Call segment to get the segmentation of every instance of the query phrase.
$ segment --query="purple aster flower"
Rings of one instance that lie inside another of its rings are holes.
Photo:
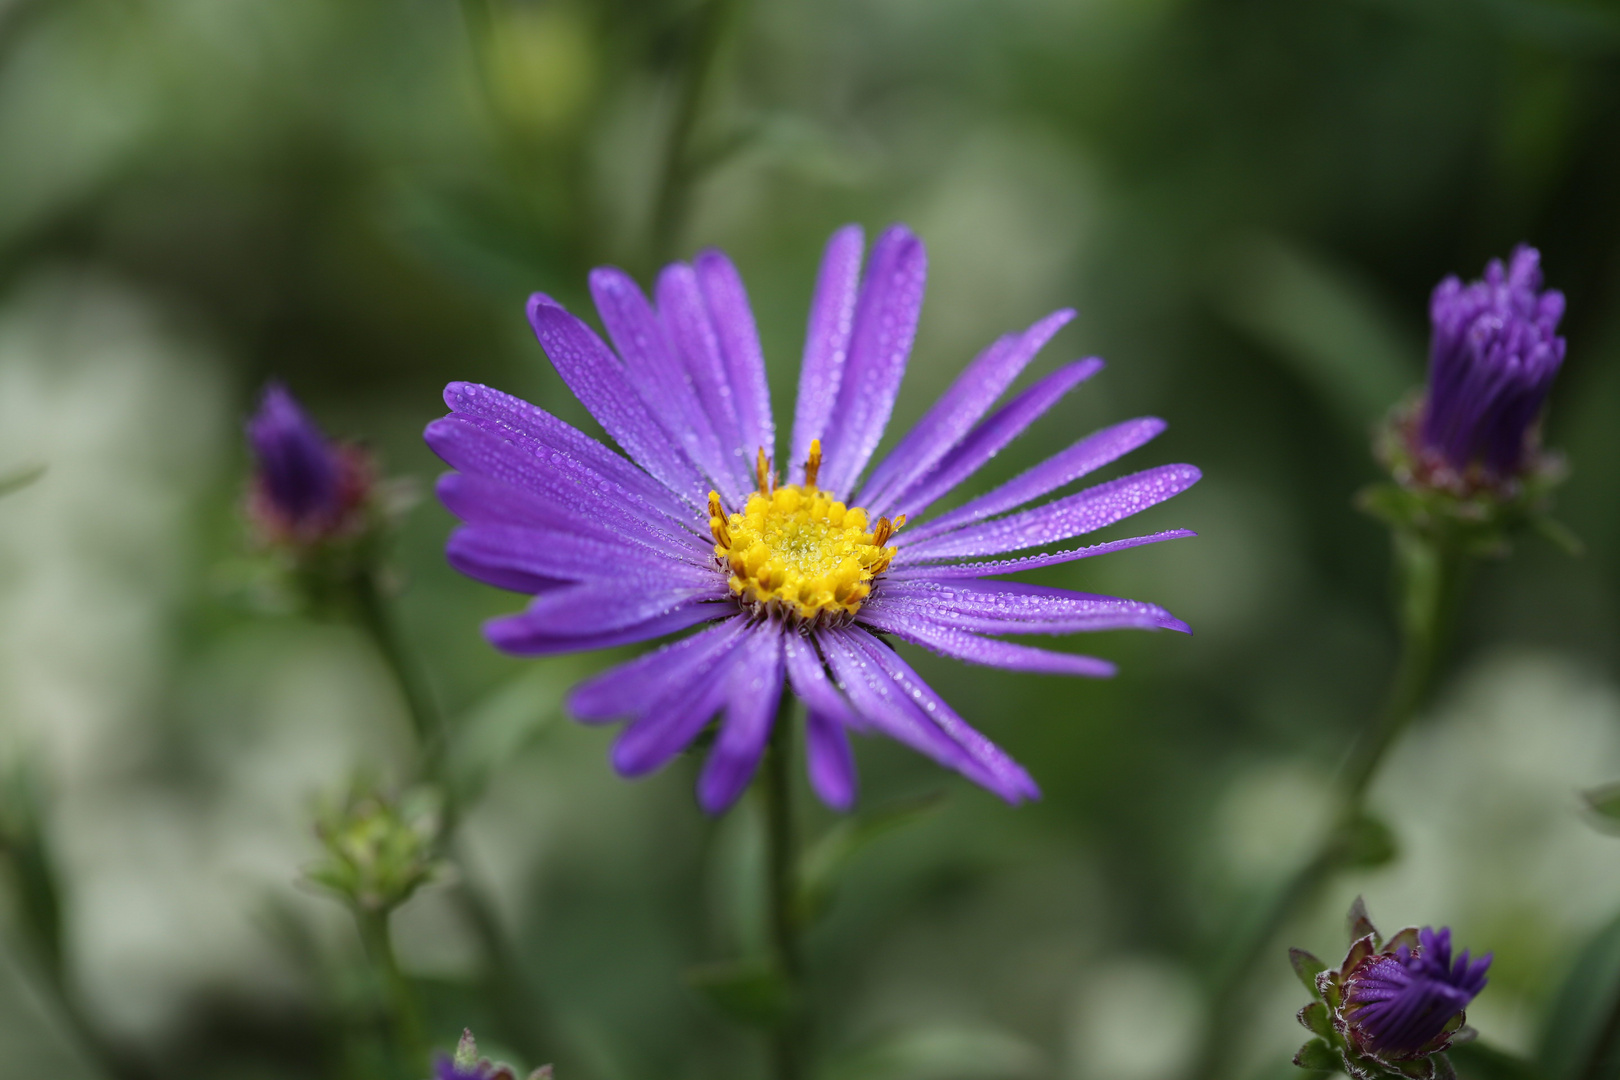
[[[310,542],[348,530],[355,510],[364,501],[372,482],[370,462],[358,448],[331,444],[282,383],[272,382],[264,390],[258,410],[246,425],[249,443],[257,465],[250,504],[250,516],[269,540],[285,542]]]
[[[426,441],[456,471],[440,479],[439,496],[462,521],[446,548],[452,565],[481,581],[535,596],[525,612],[490,621],[485,634],[505,652],[533,656],[609,647],[698,630],[576,687],[570,709],[584,723],[628,722],[611,751],[616,770],[631,777],[661,768],[723,714],[697,787],[700,804],[721,812],[744,791],[762,756],[785,688],[807,705],[807,765],[813,790],[835,809],[851,806],[857,786],[848,733],[886,734],[1014,803],[1039,795],[1029,774],[954,712],[880,636],[885,633],[966,662],[1014,670],[1103,677],[1115,669],[1103,660],[1003,641],[1002,636],[1187,627],[1157,605],[995,578],[1189,534],[1180,529],[1085,546],[1062,546],[1183,492],[1201,476],[1192,465],[1160,466],[1039,502],[1151,440],[1165,424],[1142,417],[1084,436],[1053,457],[944,513],[924,516],[1102,364],[1094,358],[1070,362],[993,408],[1028,363],[1074,313],[1062,310],[989,345],[889,453],[868,469],[893,408],[919,317],[926,267],[924,245],[903,226],[884,231],[862,269],[863,233],[851,225],[830,238],[812,301],[786,477],[775,468],[776,431],[759,340],[742,281],[728,258],[714,250],[662,270],[651,301],[617,268],[594,270],[589,285],[616,354],[587,325],[544,294],[530,298],[529,320],[558,373],[629,459],[534,406],[483,386],[455,382],[445,392],[451,414],[428,425]]]
[[[1484,987],[1492,953],[1471,961],[1467,949],[1453,962],[1449,928],[1420,930],[1416,948],[1401,944],[1395,952],[1370,955],[1346,978],[1344,998],[1350,1033],[1364,1052],[1385,1056],[1413,1055],[1426,1051]]]
[[[488,1080],[491,1071],[487,1063],[460,1064],[449,1055],[439,1054],[434,1061],[434,1080]]]
[[[1555,332],[1564,310],[1564,295],[1556,290],[1543,291],[1538,251],[1521,244],[1505,268],[1499,259],[1489,262],[1483,279],[1465,285],[1452,275],[1437,285],[1431,300],[1432,339],[1428,389],[1414,435],[1422,466],[1450,487],[1480,470],[1486,483],[1518,476],[1534,449],[1534,426],[1565,355],[1565,340]]]

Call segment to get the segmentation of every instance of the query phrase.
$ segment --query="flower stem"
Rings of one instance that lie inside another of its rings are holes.
[[[1296,914],[1310,904],[1336,872],[1346,867],[1353,832],[1364,819],[1366,794],[1386,754],[1427,699],[1452,613],[1460,594],[1466,560],[1454,548],[1408,531],[1398,529],[1394,535],[1397,612],[1401,638],[1401,652],[1387,699],[1358,738],[1342,768],[1338,782],[1339,802],[1331,826],[1309,858],[1284,882],[1213,985],[1212,1009],[1197,1076],[1210,1080],[1223,1076],[1227,1064],[1225,1052],[1255,970],[1269,954],[1275,937]]]
[[[367,569],[357,574],[353,583],[353,596],[357,618],[389,669],[404,700],[417,742],[421,771],[430,779],[442,781],[445,770],[444,760],[447,735],[442,717],[416,663],[407,651],[375,570]]]
[[[426,1060],[428,1048],[424,1039],[420,1010],[410,983],[399,966],[392,944],[389,926],[389,910],[356,909],[355,914],[358,928],[368,957],[378,980],[380,992],[394,1030],[395,1043],[405,1062],[415,1065]]]
[[[404,700],[417,741],[419,768],[422,778],[439,786],[443,799],[439,849],[459,865],[465,865],[458,830],[463,814],[460,792],[450,774],[448,755],[448,730],[421,673],[421,667],[405,643],[374,570],[358,575],[353,588],[358,621],[384,660]],[[486,896],[461,874],[452,886],[450,896],[475,934],[487,963],[505,1039],[536,1057],[548,1057],[553,1053],[540,1028],[540,1009],[533,987],[502,927],[499,916]]]
[[[742,8],[743,0],[708,0],[700,14],[690,58],[682,75],[679,98],[665,151],[664,161],[651,221],[649,251],[655,266],[671,257],[687,207],[691,184],[699,170],[694,167],[693,138],[719,68],[729,34]]]
[[[799,1080],[803,1073],[804,1014],[802,1008],[802,955],[799,938],[797,863],[797,836],[793,818],[790,758],[792,741],[793,698],[784,694],[763,763],[761,789],[765,812],[768,927],[774,963],[784,982],[789,1011],[770,1037],[774,1080]]]

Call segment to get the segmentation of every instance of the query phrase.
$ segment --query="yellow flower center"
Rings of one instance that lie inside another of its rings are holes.
[[[886,569],[898,550],[885,543],[906,520],[903,514],[892,522],[885,516],[869,527],[866,510],[847,506],[816,486],[821,454],[819,440],[812,444],[804,485],[776,485],[763,450],[758,460],[759,491],[750,495],[742,512],[725,515],[717,493],[709,493],[710,527],[716,541],[715,554],[732,571],[729,583],[733,595],[760,614],[772,614],[812,623],[841,623],[853,616],[870,592],[872,580]]]

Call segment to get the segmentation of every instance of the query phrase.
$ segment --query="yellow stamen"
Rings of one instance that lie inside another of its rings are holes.
[[[765,449],[761,446],[758,450],[756,462],[756,474],[759,493],[763,495],[769,495],[774,488],[774,478]]]
[[[710,495],[711,529],[716,539],[715,555],[731,572],[730,589],[739,600],[761,614],[774,614],[808,623],[847,622],[870,593],[872,580],[886,569],[898,551],[884,544],[898,526],[884,517],[870,531],[865,510],[846,506],[808,482],[819,459],[819,445],[813,447],[806,485],[767,486],[765,455],[760,455],[761,491],[750,495],[743,511],[721,518],[718,494]]]
[[[731,538],[719,496],[716,491],[711,490],[708,497],[708,506],[710,517],[709,525],[717,544],[723,547],[731,547]]]
[[[822,451],[820,439],[813,439],[810,446],[808,458],[805,468],[805,479],[804,488],[809,489],[815,489],[822,460]]]

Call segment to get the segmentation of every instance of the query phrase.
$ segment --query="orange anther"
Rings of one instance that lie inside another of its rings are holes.
[[[822,451],[820,439],[813,439],[810,445],[808,457],[805,468],[805,487],[813,489],[816,485],[822,458]]]
[[[756,465],[756,474],[759,492],[764,495],[770,495],[774,486],[770,466],[770,461],[764,448],[760,447],[757,454]]]

